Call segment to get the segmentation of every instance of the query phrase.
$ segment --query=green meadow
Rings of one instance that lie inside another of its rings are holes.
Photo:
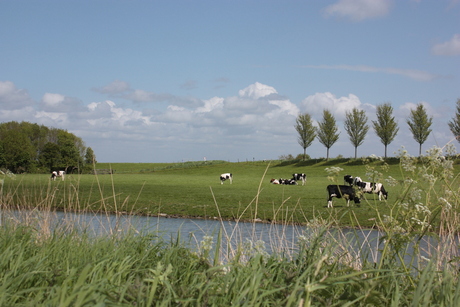
[[[94,211],[113,212],[132,214],[214,219],[275,222],[279,223],[304,224],[317,220],[333,220],[344,226],[374,227],[377,219],[376,210],[382,215],[389,215],[403,195],[405,177],[415,176],[403,170],[399,159],[393,158],[385,161],[368,159],[343,159],[296,161],[257,161],[232,163],[223,161],[172,163],[99,163],[94,167],[99,170],[113,170],[113,174],[68,174],[64,180],[51,181],[48,174],[33,174],[17,175],[14,181],[5,179],[4,191],[9,189],[13,206],[27,207],[40,205],[59,210]],[[365,194],[359,206],[351,202],[348,208],[344,199],[333,198],[334,208],[327,208],[327,199],[326,186],[330,184],[343,184],[343,177],[347,174],[360,177],[364,180],[382,182],[389,193],[388,201],[379,201],[377,195]],[[291,178],[293,173],[307,173],[307,185],[270,185],[270,179]],[[228,181],[221,184],[219,179],[220,173],[233,173],[233,184]],[[387,183],[387,178],[393,178],[393,184]],[[459,166],[455,165],[454,172],[458,173]],[[416,184],[423,186],[423,181]],[[42,199],[38,205],[37,199]]]

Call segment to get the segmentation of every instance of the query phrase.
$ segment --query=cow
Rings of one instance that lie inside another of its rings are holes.
[[[288,185],[297,185],[298,183],[293,179],[281,179],[283,178],[279,179],[279,183],[281,184]]]
[[[388,196],[388,192],[385,189],[382,183],[367,182],[363,182],[360,177],[356,177],[353,182],[353,184],[359,188],[363,193],[376,194],[378,194],[379,198],[379,201],[382,201],[382,197],[386,200]]]
[[[272,184],[280,184],[280,181],[277,179],[271,179],[270,182]]]
[[[347,200],[347,206],[349,206],[350,199],[351,200],[353,200],[355,204],[359,204],[360,203],[360,199],[359,198],[356,194],[353,187],[345,185],[329,185],[327,186],[328,198],[328,202],[327,206],[328,208],[332,208],[333,207],[332,202],[332,198],[334,197],[339,198],[343,198]]]
[[[349,175],[345,175],[344,178],[344,184],[349,184],[351,187],[353,184],[353,180],[354,180],[353,176]]]
[[[292,179],[296,181],[302,180],[300,181],[302,181],[302,185],[305,185],[306,183],[306,178],[307,178],[305,173],[296,173],[291,176],[293,176]]]
[[[61,177],[61,180],[64,181],[65,177],[65,171],[53,171],[51,175],[51,180],[55,181],[57,177]]]
[[[220,175],[221,184],[223,184],[225,180],[229,179],[230,180],[230,184],[232,184],[232,174],[230,173],[224,173]]]

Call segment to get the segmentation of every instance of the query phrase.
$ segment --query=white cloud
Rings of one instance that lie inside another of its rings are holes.
[[[273,87],[257,82],[249,86],[244,89],[239,91],[239,96],[244,97],[246,97],[254,99],[259,99],[259,98],[267,96],[271,94],[277,94],[277,92]]]
[[[382,68],[363,65],[308,65],[303,67],[322,69],[327,69],[346,70],[363,72],[392,74],[410,78],[414,80],[421,81],[430,81],[438,77],[437,75],[428,72],[417,70],[410,69],[392,68]]]
[[[336,3],[326,7],[325,12],[327,16],[336,16],[343,17],[349,19],[353,21],[361,21],[366,19],[370,19],[384,16],[388,14],[392,5],[392,1],[388,0],[340,0]]]
[[[0,81],[0,105],[1,109],[6,110],[11,110],[30,106],[34,104],[33,100],[31,98],[26,90],[22,89],[18,89],[13,82],[9,81]]]
[[[323,93],[317,93],[306,98],[301,102],[301,106],[304,111],[301,112],[307,112],[312,115],[317,119],[322,119],[323,110],[326,109],[330,111],[335,116],[337,120],[344,120],[347,112],[354,108],[358,108],[362,107],[360,100],[356,95],[350,94],[346,97],[342,97],[338,98],[333,94],[329,92]]]
[[[56,106],[60,104],[64,101],[65,97],[64,95],[53,93],[45,93],[42,99],[42,100],[45,105],[52,106]]]
[[[437,55],[446,56],[455,56],[460,55],[460,34],[456,34],[448,41],[443,43],[437,44],[432,47],[432,50],[433,54]]]
[[[204,106],[200,107],[199,107],[194,111],[197,113],[206,113],[216,109],[222,109],[224,104],[224,99],[219,97],[214,97],[212,98],[204,101]]]

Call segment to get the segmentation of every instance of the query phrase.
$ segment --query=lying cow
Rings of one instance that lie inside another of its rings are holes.
[[[61,177],[61,180],[64,181],[65,177],[65,171],[53,171],[51,175],[51,180],[55,181],[57,177]]]
[[[351,200],[353,200],[355,204],[359,204],[360,203],[360,199],[359,198],[356,194],[353,188],[353,187],[345,185],[329,185],[327,186],[328,198],[328,203],[327,207],[333,208],[332,202],[332,198],[334,197],[339,198],[343,198],[347,200],[347,206],[349,206],[350,199]]]
[[[296,173],[292,175],[293,177],[292,179],[296,181],[302,180],[300,181],[302,181],[302,185],[305,185],[306,183],[306,174],[304,173]]]
[[[279,184],[290,185],[297,185],[297,184],[296,180],[292,179],[279,179]]]
[[[357,187],[364,193],[374,194],[378,194],[379,198],[379,201],[382,201],[382,195],[384,199],[387,199],[388,195],[388,193],[385,189],[382,183],[364,182],[362,181],[360,177],[356,177],[353,182],[353,184]]]
[[[272,184],[280,184],[280,181],[277,179],[271,179],[270,182]]]
[[[223,184],[225,180],[228,180],[226,179],[230,180],[230,184],[232,184],[232,174],[230,173],[225,173],[220,175],[221,184]]]

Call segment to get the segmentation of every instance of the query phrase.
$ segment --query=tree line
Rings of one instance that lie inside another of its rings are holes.
[[[15,173],[32,172],[30,173],[50,172],[56,170],[64,170],[69,173],[77,171],[80,172],[92,167],[95,162],[95,155],[93,151],[90,147],[86,147],[82,139],[65,130],[54,128],[50,128],[45,126],[27,122],[13,122],[0,123],[0,168],[9,170]]]
[[[309,113],[302,113],[298,115],[294,126],[298,134],[298,143],[303,149],[303,156],[305,161],[306,155],[306,150],[312,143],[317,138],[319,142],[325,146],[327,150],[326,159],[329,159],[329,149],[338,141],[340,133],[334,117],[330,110],[324,109],[322,120],[318,122],[318,127],[314,126],[312,118]],[[384,103],[377,106],[376,111],[376,120],[372,122],[372,126],[376,134],[384,146],[384,157],[387,158],[387,147],[394,139],[399,131],[398,125],[393,114],[393,109],[390,103]],[[345,117],[344,128],[354,148],[354,155],[357,159],[357,149],[363,142],[369,130],[368,119],[364,110],[360,110],[355,107],[351,111],[347,112]],[[419,154],[421,156],[422,146],[432,131],[431,126],[434,117],[429,117],[423,104],[419,103],[415,108],[410,111],[410,114],[406,121],[415,141],[419,144]],[[455,137],[460,143],[460,99],[458,99],[456,105],[456,113],[452,120],[448,122],[448,126]]]

